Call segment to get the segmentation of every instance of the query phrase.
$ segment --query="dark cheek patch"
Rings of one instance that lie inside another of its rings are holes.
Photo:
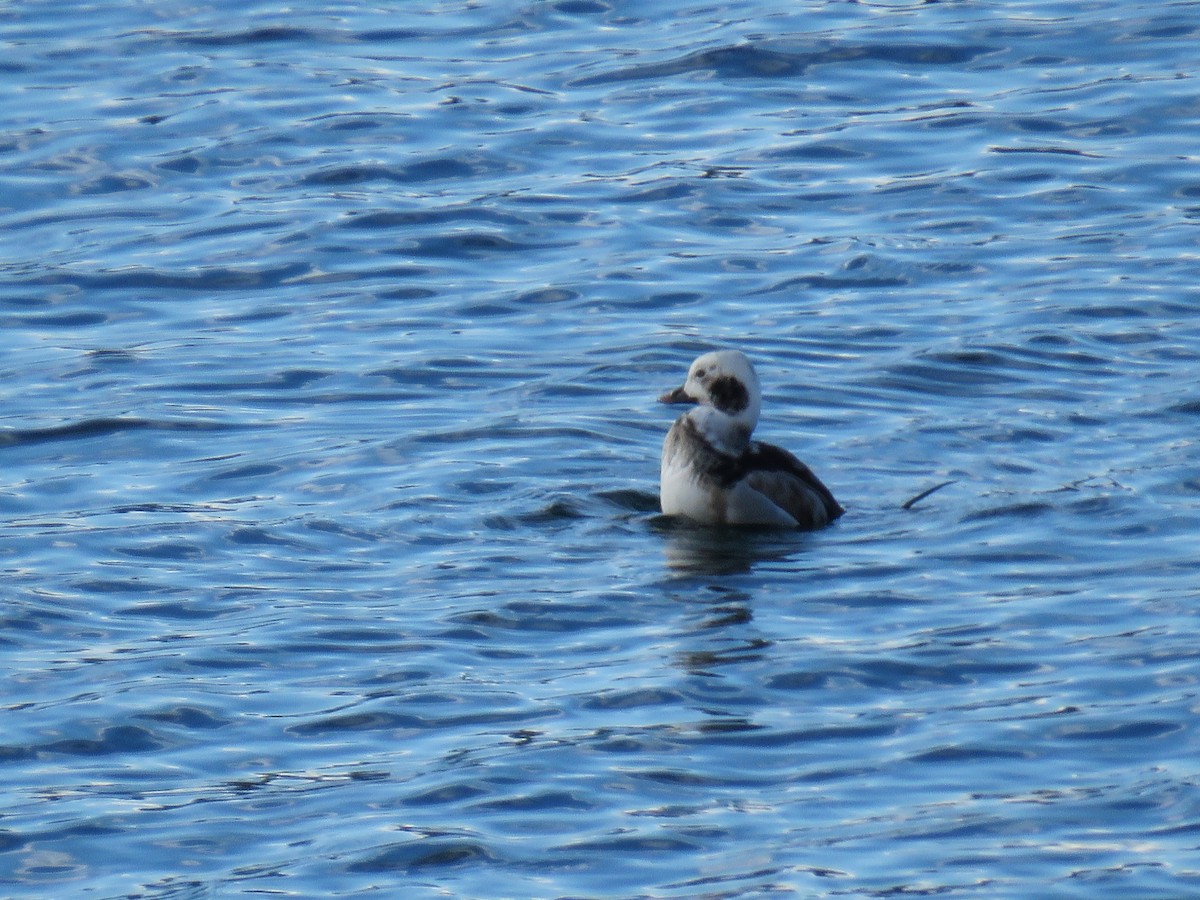
[[[731,376],[723,376],[714,380],[707,389],[715,407],[723,412],[730,414],[735,414],[747,408],[749,397],[745,386],[737,379]]]

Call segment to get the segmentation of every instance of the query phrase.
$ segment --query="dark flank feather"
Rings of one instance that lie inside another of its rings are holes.
[[[841,516],[845,511],[827,487],[807,465],[787,450],[768,443],[751,441],[741,454],[724,453],[713,447],[687,418],[679,420],[690,439],[704,446],[707,452],[696,455],[697,474],[712,481],[724,491],[745,479],[753,487],[771,498],[801,523],[813,522],[824,524]]]
[[[745,469],[745,476],[756,489],[762,490],[761,480],[771,476],[791,476],[819,497],[823,505],[828,521],[832,521],[843,514],[844,510],[834,497],[832,493],[807,465],[787,450],[773,445],[756,441],[751,443],[749,450],[739,461]],[[769,479],[777,485],[778,477]],[[793,510],[787,509],[794,515]]]

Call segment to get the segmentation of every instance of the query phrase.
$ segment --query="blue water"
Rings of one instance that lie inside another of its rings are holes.
[[[0,658],[4,668],[0,894],[31,897],[386,896],[423,897],[1180,897],[1200,895],[1200,92],[1200,2],[751,2],[704,4],[611,0],[479,4],[53,3],[25,0],[0,9]],[[834,527],[812,534],[707,532],[657,516],[657,453],[673,412],[653,402],[703,349],[725,344],[750,353],[766,388],[761,434],[808,460],[849,511]]]

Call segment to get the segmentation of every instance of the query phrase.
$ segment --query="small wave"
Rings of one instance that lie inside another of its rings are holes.
[[[167,745],[153,732],[140,726],[128,725],[114,725],[103,729],[97,738],[68,738],[48,743],[38,748],[41,752],[62,755],[91,757],[130,753],[136,753],[161,750]]]
[[[475,206],[462,206],[449,208],[404,210],[373,212],[349,216],[343,227],[381,230],[418,227],[424,225],[436,225],[452,222],[483,222],[491,224],[514,226],[526,226],[530,222],[515,215],[500,213]]]
[[[462,259],[506,253],[520,253],[557,246],[570,246],[566,243],[558,244],[517,241],[496,233],[480,231],[469,231],[444,234],[418,239],[410,251],[413,255],[440,258],[453,258]]]
[[[759,293],[770,293],[799,288],[842,290],[858,288],[866,289],[879,288],[897,288],[910,286],[911,280],[900,276],[851,276],[829,275],[806,275],[786,279],[764,289]]]
[[[0,431],[0,448],[101,437],[138,430],[151,430],[197,432],[209,432],[234,427],[223,423],[195,420],[184,421],[156,420],[117,417],[113,418],[98,418],[60,425],[41,428],[11,429]]]
[[[774,49],[753,42],[701,50],[666,62],[636,65],[577,79],[573,84],[577,86],[592,86],[639,80],[654,80],[690,73],[711,73],[723,78],[793,78],[804,75],[811,67],[854,62],[883,62],[899,66],[958,65],[969,62],[991,49],[979,46],[879,44],[831,46],[820,50],[800,52]]]
[[[310,272],[312,268],[306,263],[290,263],[282,265],[257,269],[253,268],[208,267],[185,272],[178,272],[142,267],[136,267],[96,272],[80,272],[64,269],[54,270],[29,278],[26,283],[40,285],[64,285],[90,289],[163,289],[201,291],[275,287]]]
[[[447,158],[397,166],[359,164],[326,168],[305,176],[300,182],[305,185],[336,186],[362,184],[377,181],[390,181],[400,183],[410,183],[468,178],[478,173],[476,169],[461,160]]]
[[[989,148],[989,152],[1000,154],[1039,154],[1062,155],[1096,159],[1104,159],[1101,154],[1071,148],[1052,146],[1011,147],[1003,146],[994,146]]]
[[[106,314],[97,312],[80,311],[45,315],[26,315],[6,317],[2,321],[6,324],[18,326],[28,326],[36,328],[54,328],[71,329],[88,327],[105,324],[110,321],[110,316]]]
[[[224,31],[177,32],[168,36],[175,42],[183,45],[203,47],[239,47],[268,44],[323,41],[330,37],[328,33],[313,29],[288,26],[268,26],[243,30]]]
[[[474,841],[430,838],[388,846],[367,858],[350,864],[347,869],[352,872],[377,874],[398,871],[442,869],[496,861],[496,854],[485,845]]]

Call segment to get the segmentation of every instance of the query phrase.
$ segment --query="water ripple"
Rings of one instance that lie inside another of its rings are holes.
[[[1196,416],[1200,410],[1194,228],[1200,191],[1187,124],[1195,118],[1193,2],[981,5],[918,2],[687,6],[558,0],[519,7],[249,10],[80,5],[69,17],[26,4],[5,19],[19,62],[0,63],[6,101],[0,115],[0,365],[6,721],[0,877],[13,895],[192,896],[271,890],[349,894],[403,887],[415,895],[617,896],[1195,894]],[[765,389],[759,436],[792,448],[826,478],[850,512],[830,529],[802,535],[701,529],[658,514],[658,449],[675,412],[655,402],[700,351],[737,344],[753,356]]]
[[[219,422],[162,420],[158,421],[133,418],[98,418],[56,426],[39,428],[11,428],[0,431],[0,448],[55,442],[67,440],[99,438],[142,430],[196,432],[200,433],[239,427]]]
[[[808,51],[789,51],[761,44],[746,43],[697,51],[667,62],[641,64],[578,79],[575,84],[579,86],[591,86],[639,80],[660,80],[683,74],[706,73],[722,78],[769,78],[790,79],[803,75],[816,66],[869,62],[882,62],[899,66],[962,65],[990,51],[983,47],[936,45],[931,46],[898,44],[857,46],[843,45]]]

